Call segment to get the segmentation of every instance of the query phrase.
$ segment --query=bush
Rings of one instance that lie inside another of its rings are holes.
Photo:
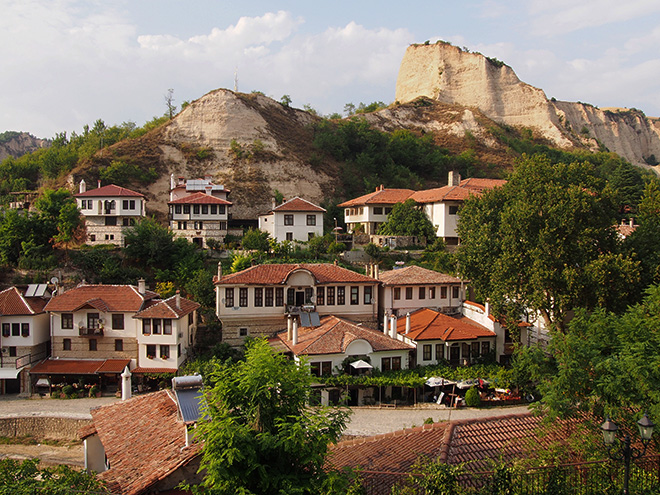
[[[65,397],[69,398],[73,396],[75,394],[75,390],[73,386],[71,385],[67,385],[62,388],[62,393]]]
[[[481,403],[481,399],[478,391],[475,387],[471,387],[467,392],[465,396],[465,402],[468,407],[480,407]]]

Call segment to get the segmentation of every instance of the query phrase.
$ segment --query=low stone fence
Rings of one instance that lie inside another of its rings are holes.
[[[56,417],[32,416],[24,416],[22,417],[16,417],[0,418],[0,437],[31,437],[43,439],[64,440],[79,440],[78,432],[80,428],[91,424],[93,420],[87,419]]]

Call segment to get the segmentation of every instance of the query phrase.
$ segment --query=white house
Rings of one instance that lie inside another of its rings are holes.
[[[124,229],[133,225],[140,219],[146,216],[146,199],[143,194],[115,185],[100,186],[100,181],[97,189],[88,190],[85,181],[81,180],[79,187],[79,193],[75,195],[81,215],[84,217],[87,230],[87,244],[114,244],[124,246]]]
[[[224,242],[225,237],[228,232],[229,209],[232,203],[223,199],[201,192],[194,193],[168,202],[169,208],[170,228],[176,237],[185,238],[201,247],[208,247],[208,240],[212,239],[220,243]]]
[[[11,287],[0,292],[0,326],[2,331],[0,335],[0,394],[11,393],[30,393],[29,380],[29,371],[31,364],[47,357],[50,347],[49,317],[44,309],[50,297],[46,284],[34,284],[26,287]]]
[[[286,240],[291,241],[299,241],[304,242],[314,237],[323,235],[323,215],[326,210],[321,207],[299,197],[296,197],[285,202],[278,206],[274,206],[269,213],[259,216],[259,229],[270,234],[271,237],[279,242]]]
[[[246,336],[270,336],[291,324],[294,319],[303,327],[323,316],[333,315],[365,323],[376,324],[378,311],[378,281],[333,264],[304,264],[275,264],[257,265],[233,274],[222,275],[220,265],[218,276],[215,280],[216,294],[216,311],[223,327],[223,340],[234,346],[241,346]]]
[[[403,202],[415,192],[409,189],[385,189],[381,184],[374,192],[362,196],[339,204],[338,206],[344,208],[345,221],[348,233],[356,233],[361,232],[367,234],[376,234],[379,226],[383,223],[387,221],[388,216],[395,204]]]
[[[170,201],[174,201],[190,195],[199,192],[227,201],[230,190],[223,185],[213,183],[211,176],[206,176],[202,179],[190,179],[186,180],[183,176],[175,180],[173,173],[170,177]]]

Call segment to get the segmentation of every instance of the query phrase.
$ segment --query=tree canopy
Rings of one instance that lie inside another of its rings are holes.
[[[528,308],[539,312],[548,326],[562,328],[567,311],[580,307],[594,308],[599,307],[622,311],[636,294],[640,276],[639,263],[623,253],[614,228],[617,210],[611,189],[593,173],[593,166],[585,163],[554,163],[542,156],[525,157],[517,164],[506,185],[467,199],[460,213],[458,230],[461,241],[458,258],[461,274],[470,280],[481,297],[490,299],[496,312],[516,316]]]
[[[331,408],[310,409],[307,405],[310,393],[311,376],[307,365],[290,360],[272,350],[266,340],[261,339],[248,342],[244,361],[234,364],[217,364],[211,380],[216,383],[207,395],[207,421],[198,424],[198,432],[203,442],[201,469],[207,471],[202,487],[197,487],[201,494],[273,494],[280,493],[295,494],[318,493],[327,476],[323,469],[329,443],[337,441],[344,427],[348,414],[346,410]]]
[[[102,482],[96,479],[95,475],[82,471],[78,471],[62,465],[40,469],[38,465],[38,459],[30,459],[22,461],[11,459],[0,459],[0,495],[31,495],[35,494],[68,495],[72,493],[81,494],[96,494],[109,493]]]
[[[422,209],[418,207],[417,203],[413,199],[409,199],[404,202],[396,204],[389,215],[388,220],[379,227],[378,232],[379,235],[389,235],[412,236],[423,237],[429,242],[433,242],[436,237],[436,232],[433,225]]]

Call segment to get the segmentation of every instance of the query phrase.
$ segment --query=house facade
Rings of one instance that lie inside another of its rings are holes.
[[[88,190],[85,181],[81,180],[79,187],[79,192],[75,197],[81,214],[84,218],[87,231],[87,243],[92,245],[105,244],[113,244],[124,247],[124,230],[128,227],[135,225],[140,219],[146,216],[146,199],[143,194],[115,185],[100,186],[100,180],[98,188],[93,190]]]
[[[428,308],[450,314],[460,313],[462,304],[465,299],[465,288],[462,280],[456,277],[423,268],[415,265],[382,272],[375,272],[375,276],[381,283],[379,290],[379,318],[391,315],[401,316],[420,308]]]
[[[403,202],[411,196],[415,191],[407,189],[385,189],[381,184],[374,192],[339,204],[338,206],[344,208],[345,221],[348,233],[362,233],[371,235],[376,234],[379,227],[382,223],[386,222],[389,214],[394,206],[398,203]]]
[[[48,315],[44,309],[51,295],[45,284],[34,284],[26,287],[11,287],[0,292],[0,394],[11,393],[30,393],[29,376],[29,370],[32,364],[46,357],[50,351],[50,343],[49,320]]]
[[[170,228],[176,237],[184,238],[200,247],[208,247],[208,241],[212,239],[222,244],[228,232],[228,223],[230,216],[229,210],[232,204],[231,202],[203,192],[195,192],[195,193],[172,200],[168,203]]]
[[[316,236],[323,236],[323,215],[326,210],[321,207],[299,197],[296,197],[285,202],[278,206],[273,205],[272,209],[269,213],[259,216],[259,229],[270,234],[271,238],[281,242],[285,240],[305,242]]]
[[[218,275],[215,279],[216,297],[216,312],[223,326],[223,340],[233,346],[240,346],[247,336],[270,336],[291,324],[294,319],[301,325],[326,315],[333,315],[363,323],[376,324],[378,311],[378,281],[333,264],[271,264],[254,266],[239,272],[223,276],[218,264]]]

